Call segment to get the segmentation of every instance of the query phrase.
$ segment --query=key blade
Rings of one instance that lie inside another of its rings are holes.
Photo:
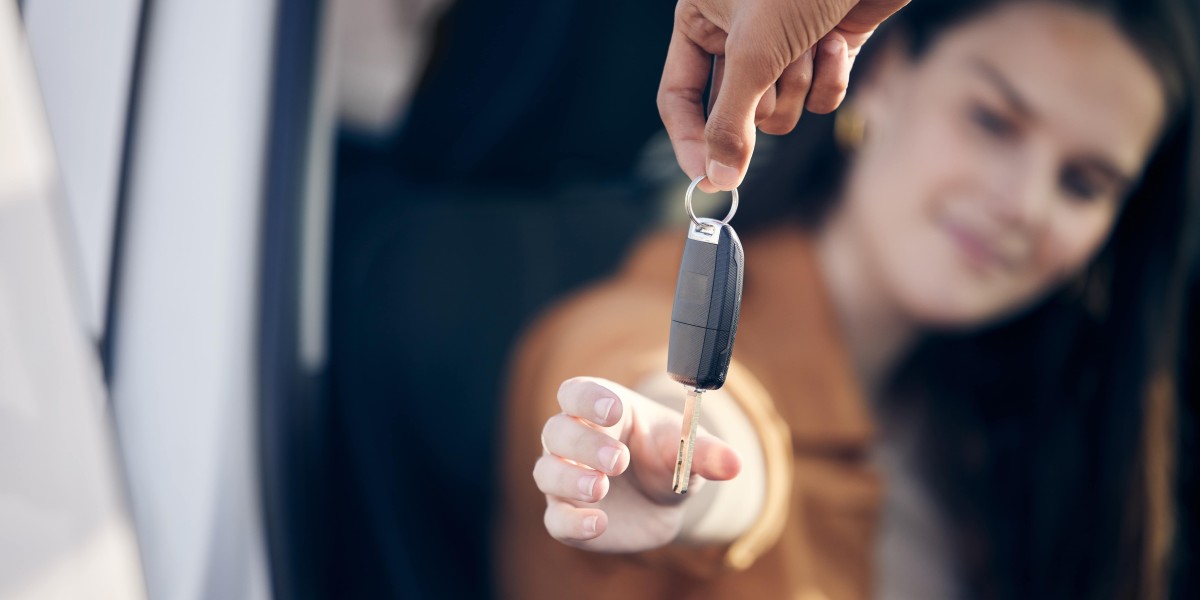
[[[680,443],[672,486],[673,491],[677,494],[686,494],[690,477],[695,444],[695,439],[699,422],[702,390],[696,389],[688,389],[685,401]]]

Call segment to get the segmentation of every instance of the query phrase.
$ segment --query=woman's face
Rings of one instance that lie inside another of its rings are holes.
[[[1108,17],[1064,5],[1013,3],[948,30],[917,60],[895,47],[857,91],[854,105],[866,120],[866,135],[849,174],[841,219],[863,250],[868,271],[908,316],[928,326],[970,326],[983,324],[1024,308],[1085,267],[1114,226],[1123,197],[1138,178],[1165,118],[1162,89],[1151,67]]]

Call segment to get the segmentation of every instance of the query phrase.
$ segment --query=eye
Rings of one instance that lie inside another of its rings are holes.
[[[972,121],[984,131],[998,138],[1008,138],[1014,136],[1017,131],[1017,125],[1011,120],[1007,118],[1000,113],[982,105],[976,104],[970,108],[970,117]]]
[[[1095,177],[1090,175],[1083,169],[1076,167],[1066,167],[1063,171],[1060,178],[1060,184],[1067,193],[1074,198],[1081,201],[1091,201],[1100,197],[1104,191],[1104,185]]]

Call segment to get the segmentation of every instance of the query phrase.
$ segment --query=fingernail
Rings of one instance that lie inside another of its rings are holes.
[[[836,55],[840,53],[843,44],[840,39],[831,39],[823,42],[823,50],[828,53]]]
[[[598,516],[588,516],[583,521],[583,529],[585,534],[590,535],[595,534],[597,526],[598,520]]]
[[[707,177],[716,187],[731,188],[737,183],[738,171],[732,167],[723,164],[715,160],[710,160],[708,166],[707,173]]]
[[[594,497],[594,489],[599,477],[594,476],[583,476],[578,481],[578,485],[581,492],[585,497],[590,499]]]
[[[595,403],[595,410],[597,415],[601,421],[607,421],[609,414],[615,403],[615,399],[613,398],[606,397],[598,399]]]
[[[607,473],[613,473],[621,454],[621,450],[617,448],[605,446],[598,451],[601,466],[604,466]]]

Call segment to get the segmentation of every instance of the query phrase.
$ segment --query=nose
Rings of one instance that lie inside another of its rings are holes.
[[[1029,229],[1038,229],[1045,223],[1052,205],[1056,178],[1056,171],[1053,158],[1048,152],[1028,150],[993,162],[989,180],[990,199],[989,208],[997,220],[1008,226]]]

